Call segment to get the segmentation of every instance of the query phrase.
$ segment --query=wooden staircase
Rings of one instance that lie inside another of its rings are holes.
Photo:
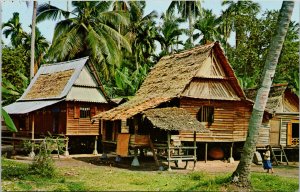
[[[281,144],[279,147],[274,147],[268,146],[270,147],[270,151],[272,156],[273,161],[277,164],[276,165],[280,164],[277,162],[283,163],[284,161],[282,160],[286,160],[285,161],[288,166],[288,160],[284,150],[284,148]]]

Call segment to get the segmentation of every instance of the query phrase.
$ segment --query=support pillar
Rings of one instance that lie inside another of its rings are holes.
[[[29,157],[34,158],[35,157],[34,148],[35,143],[34,140],[34,111],[32,114],[32,136],[31,140],[32,144],[31,151],[29,155]]]
[[[98,136],[95,136],[95,140],[94,147],[93,155],[98,155],[97,146]]]
[[[64,156],[69,156],[68,146],[69,144],[69,139],[70,138],[66,137],[66,141],[65,148]]]
[[[194,164],[193,171],[195,169],[197,160],[196,149],[197,149],[196,146],[197,148],[196,143],[196,133],[194,130]]]
[[[207,163],[207,155],[208,147],[208,143],[206,141],[205,146],[205,163]]]
[[[234,162],[233,153],[233,147],[234,143],[232,141],[230,148],[230,156],[228,160],[229,163],[233,163]]]
[[[168,131],[167,140],[168,138],[168,171],[171,171],[172,170],[170,164],[171,153],[170,146],[170,142],[171,138],[170,140],[171,134],[170,136],[170,131]]]
[[[134,150],[134,158],[131,164],[131,166],[140,166],[137,156],[138,154],[138,150],[136,147]]]

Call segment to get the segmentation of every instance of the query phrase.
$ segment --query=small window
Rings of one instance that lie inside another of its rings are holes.
[[[90,116],[90,107],[80,107],[80,118],[89,118]]]
[[[201,122],[208,122],[208,125],[211,125],[214,121],[214,107],[208,106],[201,106],[197,114],[197,120]]]

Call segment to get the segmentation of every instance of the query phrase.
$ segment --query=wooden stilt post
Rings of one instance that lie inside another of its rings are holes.
[[[197,160],[196,151],[196,131],[194,131],[194,164],[193,171],[195,168]]]
[[[98,136],[95,136],[95,140],[94,147],[93,155],[98,155],[97,146]]]
[[[205,146],[205,164],[207,161],[207,153],[208,147],[208,143],[206,141]]]
[[[35,142],[34,141],[34,111],[32,114],[32,136],[31,140],[32,144],[32,148],[30,153],[29,156],[33,158],[35,156],[34,149]]]
[[[233,163],[234,162],[233,153],[233,147],[234,143],[232,141],[230,148],[230,156],[228,160],[229,163]]]
[[[15,145],[15,133],[12,134],[13,138],[12,142],[13,148],[12,155],[15,155],[16,154]]]
[[[168,142],[168,171],[171,171],[170,162],[171,155],[170,144],[170,139],[171,135],[170,137],[170,131],[168,131],[168,138],[167,136]]]
[[[68,146],[69,144],[69,139],[67,136],[66,139],[65,150],[64,154],[65,156],[69,156]]]

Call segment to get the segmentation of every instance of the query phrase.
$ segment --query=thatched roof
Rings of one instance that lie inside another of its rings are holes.
[[[185,89],[196,75],[204,61],[210,56],[213,50],[219,57],[229,78],[227,78],[231,83],[238,97],[244,97],[244,94],[240,87],[232,69],[227,60],[218,42],[196,47],[195,48],[161,58],[151,71],[134,97],[127,102],[115,108],[105,112],[103,112],[93,117],[93,119],[104,119],[108,120],[127,119],[147,109],[153,108],[164,102],[184,96],[183,93]]]
[[[199,122],[196,118],[191,116],[187,111],[181,108],[173,107],[171,108],[160,108],[150,109],[143,112],[144,117],[150,121],[154,128],[164,129],[166,130],[187,131],[208,132],[209,132],[209,130],[205,128],[205,126]]]
[[[277,85],[273,85],[270,90],[266,107],[266,110],[271,113],[275,113],[280,104],[281,106],[283,96],[288,84],[275,84]],[[255,102],[256,97],[258,89],[259,88],[251,88],[253,89],[248,89],[244,90],[245,93],[247,97],[248,98],[254,102]]]
[[[65,87],[68,81],[74,72],[74,69],[70,70],[62,71],[55,73],[47,74],[43,74],[39,76],[29,91],[24,98],[25,99],[31,100],[39,98],[45,98],[43,99],[59,96]]]

